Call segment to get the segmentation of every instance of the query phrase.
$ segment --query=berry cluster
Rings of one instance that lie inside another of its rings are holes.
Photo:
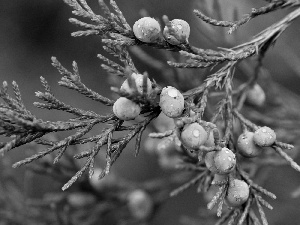
[[[165,18],[166,25],[163,31],[163,36],[165,40],[169,43],[173,45],[177,45],[187,43],[190,33],[190,28],[189,24],[185,21],[181,19],[175,19],[171,21],[168,21],[167,17],[165,15],[166,20]],[[150,17],[144,17],[135,22],[135,23],[133,27],[133,31],[136,37],[137,38],[141,41],[147,43],[154,43],[158,41],[161,37],[161,28],[159,22],[154,19]]]
[[[148,96],[153,92],[152,83],[149,78],[145,77],[141,74],[132,73],[129,78],[126,79],[121,86],[120,91],[130,96],[137,94],[138,95],[143,96]],[[121,97],[114,103],[113,107],[113,111],[116,116],[120,119],[125,121],[132,120],[133,120],[140,114],[141,110],[141,105],[137,102],[135,102],[125,97]]]
[[[158,129],[161,133],[150,134],[150,137],[154,137],[165,138],[156,146],[160,161],[165,161],[160,166],[169,168],[180,162],[178,155],[186,153],[192,157],[196,156],[200,164],[205,166],[213,178],[209,184],[219,186],[220,190],[208,205],[208,208],[212,208],[218,199],[229,207],[239,207],[247,202],[251,194],[256,192],[251,190],[251,184],[250,180],[245,178],[245,176],[240,174],[237,168],[238,162],[241,167],[243,161],[236,156],[237,152],[242,156],[248,158],[256,157],[260,154],[264,147],[270,147],[276,142],[276,135],[274,131],[268,127],[264,126],[256,129],[254,133],[245,128],[243,133],[238,138],[236,148],[229,149],[225,138],[221,139],[221,135],[216,125],[212,123],[201,120],[201,113],[196,113],[192,110],[186,110],[190,107],[193,107],[194,105],[184,101],[182,94],[174,87],[165,87],[162,91],[160,97],[160,106],[163,113],[170,121],[174,120],[175,127],[165,126],[165,129]],[[176,149],[177,155],[170,149]],[[255,94],[256,90],[249,93]],[[158,127],[162,123],[156,123]],[[222,213],[218,211],[218,216]]]
[[[248,157],[250,158],[258,156],[262,150],[262,147],[268,147],[275,143],[276,138],[276,134],[275,133],[271,128],[267,127],[261,127],[255,131],[255,133],[246,130],[239,136],[237,144],[238,149],[240,154],[244,156],[244,157]]]

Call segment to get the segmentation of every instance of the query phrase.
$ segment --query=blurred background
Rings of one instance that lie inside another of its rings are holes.
[[[69,104],[105,114],[109,112],[111,108],[97,104],[70,91],[56,85],[61,76],[51,65],[50,57],[55,55],[65,67],[70,68],[73,60],[77,61],[82,80],[88,87],[107,97],[111,97],[110,87],[107,82],[108,76],[100,67],[102,62],[96,57],[98,53],[104,54],[100,37],[71,37],[71,32],[78,31],[76,27],[68,22],[69,17],[74,17],[71,13],[71,9],[61,0],[29,0],[25,1],[7,0],[0,0],[0,81],[6,81],[10,83],[15,80],[19,84],[25,105],[39,117],[48,120],[67,119],[68,115],[63,113],[36,109],[32,104],[35,100],[35,91],[42,90],[39,79],[40,75],[47,79],[57,97]],[[150,16],[161,20],[163,15],[167,15],[171,19],[178,18],[186,20],[191,25],[191,35],[189,40],[192,45],[204,48],[231,47],[243,43],[268,26],[277,21],[290,11],[284,10],[257,18],[237,30],[234,35],[227,35],[227,28],[210,27],[201,21],[192,13],[193,8],[202,10],[204,5],[210,16],[214,17],[213,0],[163,0],[133,0],[129,1],[115,0],[131,26],[147,11]],[[282,34],[274,47],[269,50],[263,62],[265,66],[271,73],[273,78],[295,93],[300,95],[300,40],[300,19],[298,19]],[[299,224],[300,219],[299,210],[300,198],[292,199],[289,194],[300,185],[300,175],[287,166],[272,169],[272,175],[263,184],[266,188],[277,195],[278,200],[269,202],[274,206],[273,211],[266,210],[270,224],[279,225],[286,224]],[[142,151],[138,158],[134,158],[132,146],[128,146],[114,168],[115,173],[126,178],[134,180],[144,180],[158,176],[169,176],[168,171],[162,173],[156,161],[156,157]],[[179,224],[179,215],[187,215],[196,217],[199,207],[204,207],[205,203],[202,195],[196,194],[194,190],[190,190],[165,203],[160,212],[154,220],[152,224]],[[252,8],[262,6],[266,1],[248,1],[220,0],[223,19],[232,20],[235,10],[239,18],[244,14],[250,12]],[[41,178],[32,179],[33,185],[26,190],[31,195],[41,195],[50,188],[49,183]],[[160,72],[146,66],[133,53],[132,57],[139,71],[148,71],[150,77],[160,80]],[[12,163],[23,158],[28,147],[22,147],[11,152]],[[157,50],[144,48],[152,55],[158,59],[164,60]],[[23,181],[22,168],[13,170],[16,176],[20,178],[20,185]],[[96,12],[100,12],[96,0],[87,1]],[[212,31],[203,33],[204,28]],[[295,161],[299,162],[299,158]]]

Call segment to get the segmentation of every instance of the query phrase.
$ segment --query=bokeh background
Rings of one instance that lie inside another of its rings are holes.
[[[50,56],[56,56],[65,67],[70,68],[73,60],[77,61],[82,79],[87,86],[105,96],[112,96],[107,82],[108,76],[100,67],[101,61],[96,57],[98,53],[103,53],[100,37],[82,37],[74,38],[69,35],[78,29],[68,22],[68,18],[73,17],[71,10],[62,0],[29,0],[25,1],[9,0],[0,0],[0,82],[5,80],[10,84],[14,79],[19,84],[25,105],[38,116],[46,120],[66,119],[69,115],[62,113],[35,109],[31,103],[37,100],[34,96],[36,90],[42,90],[39,80],[39,76],[44,76],[48,81],[56,95],[69,104],[103,113],[110,112],[110,108],[97,104],[56,85],[61,76],[51,65]],[[214,1],[207,0],[116,0],[131,26],[146,11],[152,17],[160,19],[164,15],[168,15],[170,19],[179,18],[186,20],[191,26],[190,44],[204,48],[231,47],[248,40],[257,33],[281,18],[289,12],[287,9],[257,18],[237,30],[235,35],[229,36],[224,28],[209,27],[197,18],[191,11],[195,8],[200,9],[206,4],[211,16],[215,16],[212,5]],[[283,33],[274,47],[269,50],[264,60],[264,65],[271,73],[275,80],[279,82],[296,94],[300,94],[300,18]],[[266,210],[270,224],[279,225],[291,225],[300,224],[300,198],[292,199],[289,194],[300,185],[300,175],[287,166],[273,169],[271,175],[262,185],[277,195],[278,200],[270,202],[274,207],[273,211]],[[119,175],[134,180],[144,180],[158,176],[169,176],[168,172],[161,172],[154,156],[142,152],[138,158],[134,158],[132,149],[129,145],[113,170]],[[154,220],[152,224],[179,224],[179,215],[197,216],[199,206],[204,206],[203,196],[195,194],[195,190],[190,190],[177,197],[168,201]],[[223,19],[233,20],[234,8],[240,17],[255,7],[262,6],[265,1],[233,0],[220,0]],[[31,187],[28,191],[40,196],[50,188],[48,181],[39,178],[32,181],[35,188]],[[133,55],[134,62],[140,71],[148,71],[151,77],[160,80],[160,72],[144,65],[137,57]],[[23,158],[26,147],[22,147],[14,150],[10,153],[14,161]],[[96,0],[89,0],[88,2],[96,12],[100,11]],[[15,172],[22,184],[22,169],[16,169]],[[157,51],[150,49],[145,49],[150,53],[159,59]],[[205,28],[212,31],[204,34],[200,30]],[[217,40],[217,44],[212,44],[211,39]]]

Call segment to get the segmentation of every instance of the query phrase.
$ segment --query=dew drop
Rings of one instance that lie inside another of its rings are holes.
[[[232,161],[231,157],[228,157],[228,160],[231,161]]]
[[[136,27],[140,28],[142,26],[140,24]]]
[[[194,137],[199,137],[200,135],[200,131],[198,130],[193,130],[192,134],[193,134]]]
[[[262,129],[262,132],[265,133],[267,132],[266,129]]]
[[[175,89],[170,89],[169,91],[168,89],[168,94],[169,96],[174,98],[178,96],[177,90]]]

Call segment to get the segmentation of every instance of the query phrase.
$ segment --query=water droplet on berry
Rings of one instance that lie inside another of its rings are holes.
[[[195,130],[192,132],[194,137],[199,137],[200,135],[200,131],[199,130]]]
[[[266,129],[262,129],[262,132],[265,133],[267,132]]]
[[[232,160],[231,157],[228,157],[228,160],[231,161]]]
[[[174,98],[178,96],[177,90],[175,89],[170,89],[169,91],[168,89],[168,94],[169,96]]]
[[[136,26],[139,28],[142,26],[140,25]]]

